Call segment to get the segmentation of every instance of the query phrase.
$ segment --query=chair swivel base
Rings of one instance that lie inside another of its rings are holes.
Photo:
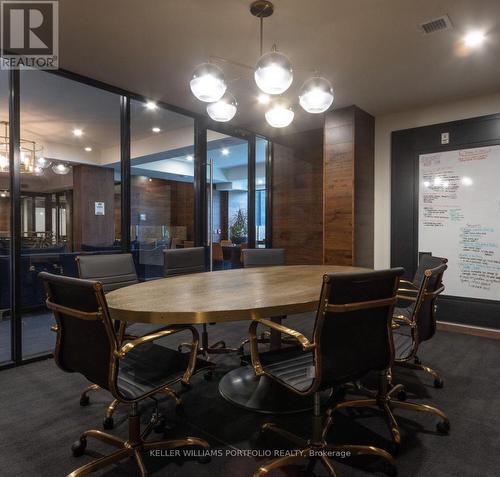
[[[253,475],[253,477],[261,477],[278,468],[294,464],[304,460],[309,460],[308,471],[312,471],[315,464],[318,461],[324,466],[330,476],[335,477],[339,475],[330,459],[333,458],[347,455],[351,456],[364,455],[370,455],[382,458],[389,464],[388,471],[389,475],[396,475],[397,473],[395,460],[387,451],[373,446],[361,445],[344,445],[330,444],[325,441],[323,437],[314,439],[307,440],[281,428],[271,423],[263,425],[261,432],[268,432],[270,431],[291,442],[298,447],[298,451],[289,453],[285,456],[273,460],[261,465]]]
[[[444,387],[444,382],[442,378],[438,372],[431,368],[427,366],[422,364],[419,358],[416,355],[414,358],[414,362],[407,360],[398,360],[394,362],[395,366],[405,367],[411,369],[415,370],[422,371],[430,375],[434,378],[433,384],[435,388],[440,389]]]
[[[188,446],[196,446],[205,449],[209,449],[209,445],[205,440],[194,437],[189,437],[177,439],[154,441],[145,441],[146,437],[150,434],[154,426],[154,421],[151,422],[141,434],[139,428],[140,424],[138,415],[135,416],[129,416],[129,425],[130,433],[128,440],[124,440],[110,434],[97,430],[90,430],[83,433],[78,441],[75,442],[72,447],[73,455],[76,457],[83,455],[87,445],[87,438],[91,437],[119,449],[113,453],[93,461],[71,472],[67,477],[80,477],[91,473],[128,458],[133,457],[136,463],[139,477],[146,477],[149,475],[143,461],[141,451],[173,449]]]
[[[446,415],[439,409],[429,405],[404,401],[396,399],[395,396],[401,395],[404,391],[404,387],[399,384],[394,386],[386,393],[378,394],[376,398],[347,401],[342,402],[336,405],[329,413],[333,414],[336,411],[343,408],[379,408],[384,412],[387,425],[391,434],[396,452],[401,442],[400,428],[393,413],[393,409],[402,409],[420,412],[433,414],[441,419],[436,426],[437,431],[442,434],[447,434],[450,429],[450,422]]]

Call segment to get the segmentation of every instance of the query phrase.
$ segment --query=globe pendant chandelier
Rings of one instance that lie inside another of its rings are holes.
[[[26,139],[20,138],[19,143],[19,170],[21,174],[30,174],[41,177],[50,166],[55,174],[64,175],[70,172],[71,166],[66,163],[50,161],[43,156],[43,147],[34,141]],[[0,173],[8,173],[10,168],[9,161],[10,142],[9,133],[9,123],[5,121],[0,121]]]
[[[207,114],[214,120],[220,122],[230,121],[236,114],[238,105],[236,100],[227,88],[227,83],[221,68],[212,62],[215,60],[230,63],[243,68],[253,70],[255,83],[266,99],[269,107],[264,116],[269,125],[276,128],[282,128],[290,125],[294,118],[293,101],[283,96],[293,83],[294,73],[290,60],[273,45],[272,51],[263,54],[263,20],[274,13],[274,5],[268,0],[255,0],[250,6],[250,13],[260,20],[260,57],[254,67],[225,58],[212,56],[209,62],[201,64],[194,70],[190,83],[190,88],[193,94],[198,100],[209,103],[207,107]],[[308,113],[317,114],[327,111],[333,103],[334,97],[331,82],[317,74],[305,81],[300,89],[298,101],[301,107]]]

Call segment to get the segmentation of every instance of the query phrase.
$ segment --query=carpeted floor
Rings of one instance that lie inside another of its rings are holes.
[[[409,399],[431,403],[447,413],[451,422],[451,432],[446,437],[435,432],[436,420],[431,416],[402,411],[398,413],[403,442],[397,461],[400,476],[498,476],[500,464],[500,388],[497,365],[500,360],[500,341],[444,332],[439,332],[432,341],[422,348],[421,358],[441,371],[445,382],[444,389],[433,389],[430,376],[410,371],[395,371],[395,381],[407,384]],[[0,477],[55,477],[64,476],[96,455],[111,451],[104,445],[89,439],[88,454],[80,458],[71,456],[70,445],[84,429],[101,427],[103,408],[109,401],[109,395],[103,391],[92,394],[90,406],[80,408],[77,397],[87,382],[81,376],[64,373],[57,368],[52,359],[0,372]],[[151,473],[158,476],[237,477],[250,476],[264,459],[256,457],[237,457],[238,450],[259,449],[287,449],[287,445],[276,438],[263,442],[256,439],[258,429],[263,422],[274,421],[289,429],[300,430],[307,436],[311,417],[306,413],[284,417],[263,416],[234,407],[219,396],[217,386],[219,377],[240,363],[235,356],[215,357],[218,365],[215,379],[208,383],[201,374],[194,377],[192,389],[183,394],[187,418],[175,417],[171,401],[162,400],[162,411],[177,424],[167,435],[190,435],[205,437],[215,449],[220,449],[222,456],[213,458],[207,465],[190,458],[146,457],[145,461]],[[389,435],[382,417],[375,411],[353,416],[339,413],[329,437],[331,442],[372,444],[389,449]],[[334,462],[341,476],[382,475],[383,466],[376,460],[358,458]],[[247,322],[209,327],[211,340],[224,339],[234,345],[246,334]],[[136,475],[135,466],[129,461],[95,475],[124,477]],[[121,409],[116,412],[117,425],[112,432],[122,436],[126,434],[125,411]],[[304,316],[289,318],[287,324],[305,329],[311,320]],[[271,475],[303,475],[305,467],[295,466]],[[327,475],[322,466],[316,465],[316,475]],[[150,409],[143,411],[143,418],[147,419]]]

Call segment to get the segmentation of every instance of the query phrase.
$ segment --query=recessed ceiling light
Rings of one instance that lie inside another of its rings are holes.
[[[471,31],[466,34],[464,38],[464,43],[467,47],[472,48],[479,46],[483,43],[485,39],[485,35],[484,32],[476,30],[477,31]]]
[[[153,127],[152,130],[153,131],[151,132],[158,133],[162,130],[158,127]]]
[[[222,147],[221,153],[225,156],[229,155],[229,151],[230,152],[228,148],[224,147],[223,149]]]
[[[149,110],[156,110],[158,107],[156,103],[152,101],[148,101],[145,103],[145,107]]]
[[[192,155],[187,155],[186,158],[187,161],[193,161],[193,159],[194,159]]]
[[[83,149],[87,152],[91,152],[92,150],[92,148],[88,146]]]
[[[263,105],[269,104],[270,100],[270,96],[266,94],[260,94],[258,97],[258,102],[261,104],[265,104]]]
[[[76,128],[72,130],[73,134],[73,135],[77,137],[81,137],[83,134],[83,133],[82,129]]]
[[[152,182],[152,178],[149,178],[148,181],[151,182]]]

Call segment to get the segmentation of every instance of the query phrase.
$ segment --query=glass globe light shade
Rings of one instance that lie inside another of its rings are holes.
[[[232,94],[227,92],[219,101],[207,105],[207,112],[211,119],[215,121],[222,122],[227,122],[231,120],[235,115],[237,110],[237,104],[236,100]]]
[[[67,164],[63,163],[60,163],[52,165],[52,170],[55,174],[60,175],[65,175],[69,173],[71,169],[71,167]]]
[[[263,55],[258,61],[255,68],[254,75],[255,81],[257,85],[264,93],[274,95],[281,94],[289,88],[293,81],[293,71],[292,66],[288,58],[284,55],[276,51],[272,51]]]
[[[191,90],[195,97],[201,101],[206,102],[215,102],[222,98],[227,88],[223,72],[218,66],[210,63],[204,63],[196,68],[193,73],[190,85]]]
[[[272,104],[270,109],[265,113],[265,118],[269,125],[276,128],[282,128],[290,125],[294,117],[294,113],[292,109],[286,102],[282,101],[277,101]]]
[[[46,169],[51,166],[51,161],[50,161],[43,157],[38,157],[35,162],[35,166],[38,167],[42,169]]]
[[[327,79],[320,77],[313,77],[306,81],[303,85],[299,93],[299,103],[306,112],[316,114],[325,112],[332,105],[334,98],[333,90],[331,84]]]

